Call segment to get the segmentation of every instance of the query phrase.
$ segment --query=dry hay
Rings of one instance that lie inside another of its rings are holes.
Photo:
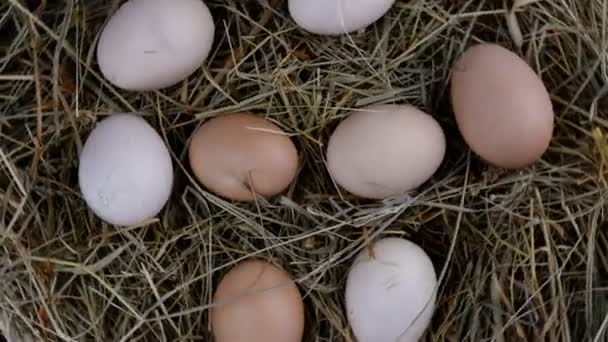
[[[306,341],[354,341],[344,316],[342,292],[351,257],[379,236],[401,236],[417,242],[430,254],[441,277],[438,307],[426,341],[605,341],[608,322],[606,203],[607,196],[608,128],[608,33],[606,0],[497,1],[433,0],[399,1],[384,19],[363,32],[337,38],[313,36],[295,28],[282,1],[208,0],[219,29],[210,63],[181,85],[158,92],[132,93],[113,88],[100,77],[94,56],[96,34],[120,1],[0,1],[0,309],[2,325],[34,334],[36,340],[119,341],[209,341],[208,313],[213,287],[233,263],[257,255],[285,267],[298,281],[307,304]],[[483,40],[500,43],[520,53],[542,77],[552,95],[557,117],[555,137],[545,158],[526,170],[511,172],[490,168],[470,153],[456,130],[447,92],[451,64],[467,45]],[[370,103],[412,103],[435,115],[449,137],[446,161],[434,178],[409,197],[382,202],[362,201],[338,193],[327,174],[323,158],[327,136],[348,110]],[[102,223],[88,211],[78,191],[76,175],[78,151],[95,122],[116,111],[143,111],[171,146],[177,171],[173,197],[156,221],[120,230]],[[301,172],[287,196],[250,205],[234,205],[203,191],[189,174],[184,151],[189,136],[201,119],[236,110],[252,111],[276,121],[293,136],[301,152]]]

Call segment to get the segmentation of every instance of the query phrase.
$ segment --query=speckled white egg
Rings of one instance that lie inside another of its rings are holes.
[[[288,5],[290,14],[295,22],[304,29],[310,32],[323,35],[338,35],[355,31],[365,28],[381,18],[392,6],[395,0],[289,0]]]
[[[385,238],[374,243],[371,250],[365,249],[358,255],[351,268],[347,280],[345,298],[348,320],[358,342],[417,342],[422,336],[430,323],[435,307],[437,279],[433,265],[427,254],[418,246],[410,241],[398,238]]]
[[[128,90],[135,90],[139,91],[159,89],[173,85],[194,73],[206,59],[212,47],[214,35],[214,23],[208,7],[200,0],[129,0],[121,6],[106,24],[99,38],[97,57],[100,69],[105,78],[118,87]]]
[[[106,222],[117,225],[126,226],[138,224],[157,215],[166,203],[170,195],[173,182],[173,168],[170,154],[160,135],[141,117],[134,114],[115,114],[98,123],[89,136],[81,152],[78,176],[80,188],[85,201],[92,211]]]

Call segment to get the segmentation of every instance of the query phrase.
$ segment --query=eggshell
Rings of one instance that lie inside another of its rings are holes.
[[[214,30],[213,19],[207,6],[200,0],[129,0],[121,6],[106,24],[99,38],[97,57],[100,69],[104,77],[118,87],[129,90],[152,90],[171,86],[186,78],[198,69],[207,57],[213,44]]]
[[[500,167],[513,169],[525,167],[540,159],[550,144],[553,131],[554,113],[550,97],[542,81],[528,64],[512,52],[498,45],[492,44],[479,44],[468,49],[456,63],[454,67],[451,85],[451,94],[456,120],[461,133],[472,150],[488,162]]]
[[[159,134],[142,118],[133,114],[115,114],[98,123],[89,136],[81,152],[78,175],[80,188],[85,201],[93,212],[108,223],[125,226],[138,224],[157,215],[170,197],[173,179],[173,170],[171,158],[167,148]]]
[[[373,244],[373,257],[366,248],[357,256],[348,275],[345,294],[347,317],[358,342],[413,342],[419,340],[430,323],[435,307],[437,279],[433,265],[427,254],[417,245],[407,240],[396,238],[386,238]]]
[[[211,310],[211,327],[216,342],[302,342],[305,321],[303,300],[296,285],[287,272],[261,260],[248,260],[236,266],[223,277],[214,295],[214,305]]]
[[[253,189],[257,195],[268,197],[276,195],[284,191],[294,179],[298,168],[298,153],[296,147],[287,135],[274,123],[249,113],[235,113],[214,118],[202,125],[193,135],[189,149],[189,157],[192,170],[197,179],[210,190],[226,198],[239,201],[254,201]]]
[[[445,154],[446,144],[442,129],[433,117],[410,105],[379,105],[352,112],[335,130],[329,140],[327,151],[327,162],[329,171],[336,183],[340,185],[350,192],[361,197],[379,199],[397,196],[416,188],[429,179],[441,164]]]
[[[310,32],[323,35],[338,35],[355,31],[365,28],[379,19],[393,6],[395,0],[289,0],[288,5],[289,11],[294,21],[302,28]]]

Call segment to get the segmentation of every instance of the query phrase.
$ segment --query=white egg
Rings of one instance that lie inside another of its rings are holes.
[[[373,256],[367,249],[360,253],[352,266],[347,279],[345,299],[348,319],[358,342],[414,342],[419,340],[430,323],[435,307],[437,279],[433,265],[427,254],[417,245],[407,240],[396,238],[386,238],[373,244]]]
[[[304,29],[310,32],[323,35],[336,35],[353,32],[364,28],[381,18],[392,6],[395,0],[289,0],[288,5],[290,14],[295,22]]]
[[[170,154],[160,135],[142,118],[133,114],[114,114],[96,125],[87,140],[80,155],[79,176],[80,189],[87,204],[95,214],[108,223],[125,226],[138,224],[157,215],[166,203],[170,195],[173,182],[173,168]]]
[[[159,89],[173,85],[194,73],[206,59],[212,47],[214,35],[214,23],[208,7],[200,0],[129,0],[109,19],[100,36],[97,51],[97,57],[100,69],[105,78],[120,88],[139,91]]]

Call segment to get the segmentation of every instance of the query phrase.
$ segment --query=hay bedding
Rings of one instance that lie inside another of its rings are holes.
[[[210,341],[207,314],[214,284],[235,262],[256,255],[283,266],[296,277],[306,299],[307,315],[306,341],[353,341],[344,315],[342,289],[352,255],[380,236],[401,236],[419,243],[431,256],[441,277],[437,310],[426,341],[605,341],[608,323],[606,210],[608,154],[607,135],[608,3],[604,0],[510,1],[421,0],[398,2],[387,16],[364,32],[337,38],[312,36],[294,27],[283,2],[207,0],[217,22],[218,34],[210,63],[183,84],[160,92],[128,93],[111,87],[100,78],[93,55],[96,34],[120,1],[0,1],[0,327],[11,341],[47,340],[108,341]],[[552,95],[557,117],[554,139],[545,158],[526,170],[511,172],[491,168],[469,153],[456,129],[446,90],[451,64],[467,44],[482,41],[498,42],[520,53],[542,77]],[[437,175],[411,197],[379,202],[339,196],[323,165],[324,145],[332,129],[349,109],[372,103],[412,103],[432,113],[441,122],[448,138],[448,155]],[[90,214],[77,190],[77,152],[96,121],[115,111],[142,111],[168,142],[177,168],[175,189],[170,202],[158,219],[145,225],[121,229],[106,225]],[[189,175],[184,146],[199,121],[221,113],[249,110],[272,119],[292,135],[301,152],[301,172],[287,196],[250,205],[234,205],[203,191]]]

